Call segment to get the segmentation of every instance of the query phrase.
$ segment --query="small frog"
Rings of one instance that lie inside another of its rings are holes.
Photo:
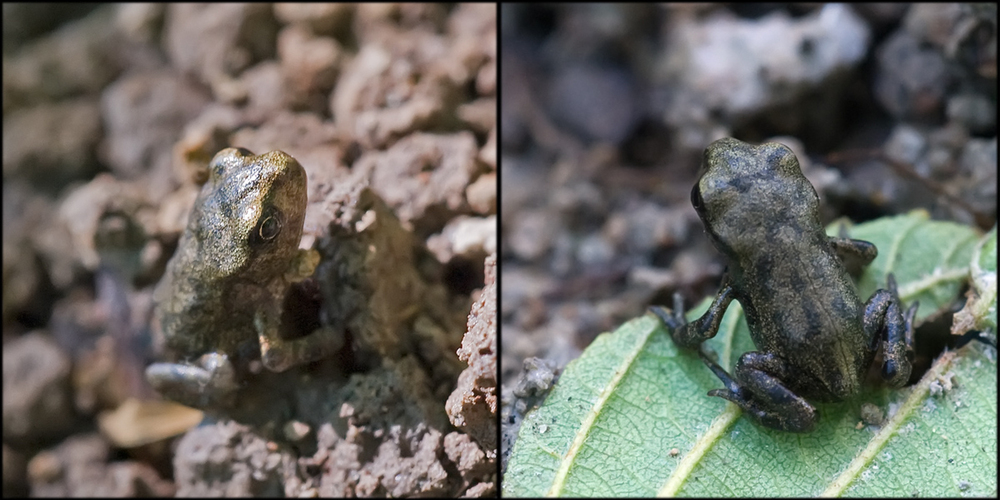
[[[231,404],[249,362],[259,354],[263,366],[279,373],[295,365],[320,359],[341,348],[342,335],[328,327],[290,341],[283,337],[291,322],[282,320],[282,306],[290,285],[311,275],[320,259],[316,250],[299,250],[307,199],[305,170],[294,158],[279,150],[256,156],[244,148],[227,148],[216,154],[209,165],[209,178],[199,193],[176,252],[168,264],[164,278],[155,291],[156,317],[168,345],[185,358],[177,363],[154,363],[147,368],[146,377],[154,388],[162,394],[181,403],[199,408],[224,407]]]
[[[858,391],[881,343],[884,349],[882,376],[891,387],[902,387],[910,376],[913,353],[913,320],[918,303],[903,314],[894,279],[889,275],[888,290],[880,289],[862,304],[844,264],[867,265],[878,255],[875,245],[865,241],[827,236],[820,220],[818,194],[802,173],[792,150],[776,142],[754,146],[729,137],[711,143],[705,150],[699,178],[691,193],[692,202],[714,246],[724,254],[729,263],[721,288],[706,314],[689,324],[685,321],[679,294],[674,297],[674,312],[660,307],[650,308],[671,330],[673,341],[682,347],[697,348],[702,359],[726,386],[707,393],[732,401],[763,426],[785,431],[806,432],[813,430],[820,414],[803,396],[830,401],[844,400]],[[732,377],[699,349],[702,342],[716,335],[725,310],[734,298],[741,303],[757,351],[745,353],[739,358]]]

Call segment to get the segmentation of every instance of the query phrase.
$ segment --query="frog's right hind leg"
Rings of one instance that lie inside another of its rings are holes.
[[[146,368],[146,377],[154,389],[167,398],[188,406],[199,408],[224,407],[231,404],[239,386],[236,380],[235,369],[225,354],[210,353],[202,356],[196,364],[182,363],[155,363]]]
[[[880,343],[883,344],[883,356],[882,377],[890,387],[903,387],[908,381],[911,373],[914,356],[914,339],[913,322],[919,302],[914,302],[906,311],[902,311],[903,304],[899,297],[896,283],[893,274],[887,276],[887,289],[879,289],[869,299],[865,305],[864,328],[868,341],[868,350],[876,351]]]

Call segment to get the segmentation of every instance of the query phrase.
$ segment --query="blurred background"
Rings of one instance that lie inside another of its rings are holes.
[[[859,222],[916,208],[928,209],[934,218],[992,228],[996,217],[996,6],[988,5],[646,4],[501,5],[501,258],[502,378],[504,390],[504,452],[513,440],[512,432],[525,408],[544,394],[555,373],[600,334],[644,313],[649,304],[668,304],[673,291],[680,291],[689,305],[716,291],[724,264],[707,239],[689,199],[704,147],[715,139],[728,136],[755,143],[775,139],[791,147],[823,201],[825,224],[842,215]]]

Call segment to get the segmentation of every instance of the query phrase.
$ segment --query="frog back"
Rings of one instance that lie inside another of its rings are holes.
[[[826,236],[788,246],[772,247],[741,263],[742,277],[734,277],[735,298],[743,305],[753,341],[759,350],[773,353],[784,359],[800,373],[811,374],[818,380],[828,381],[827,388],[832,394],[848,394],[858,385],[871,361],[863,327],[863,307],[848,272],[829,244]]]

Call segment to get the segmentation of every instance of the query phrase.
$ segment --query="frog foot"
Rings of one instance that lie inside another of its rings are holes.
[[[210,353],[202,356],[196,364],[180,363],[155,363],[146,368],[146,378],[155,390],[167,398],[194,408],[225,407],[232,403],[239,385],[236,380],[235,369],[226,355],[218,353]]]
[[[723,398],[736,404],[761,425],[771,428],[791,432],[811,432],[819,420],[819,413],[808,401],[789,390],[779,378],[784,372],[780,359],[773,355],[756,352],[748,352],[740,357],[735,370],[736,378],[732,377],[720,366],[699,349],[700,357],[724,384],[726,388],[710,390],[707,395]]]
[[[727,273],[723,279],[719,292],[707,311],[699,318],[690,323],[686,321],[683,306],[683,301],[679,292],[673,295],[674,311],[658,306],[652,306],[648,309],[671,329],[670,333],[673,341],[681,347],[690,348],[697,348],[703,342],[716,334],[725,311],[734,297],[733,290]]]

